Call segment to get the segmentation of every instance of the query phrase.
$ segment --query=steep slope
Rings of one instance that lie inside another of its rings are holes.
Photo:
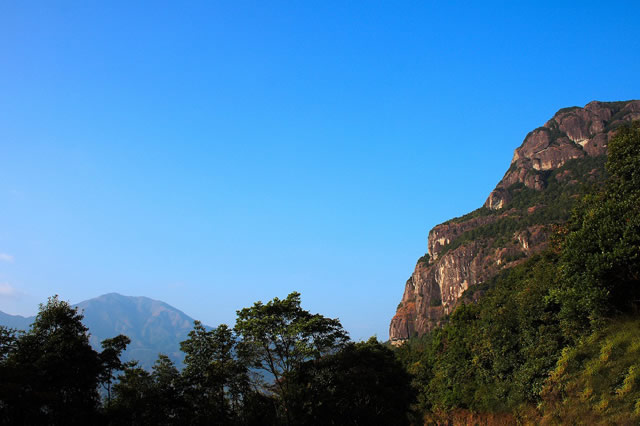
[[[79,308],[84,314],[83,323],[89,328],[91,345],[97,350],[101,350],[100,341],[121,334],[127,335],[131,339],[131,343],[123,356],[124,361],[137,360],[143,368],[151,368],[159,353],[163,353],[169,356],[178,366],[182,365],[183,355],[180,351],[179,343],[187,338],[187,334],[193,327],[193,319],[177,309],[163,302],[144,297],[135,297],[125,296],[115,293],[111,293],[81,302],[74,306]],[[24,317],[5,314],[0,311],[0,324],[17,329],[27,329],[36,317]]]
[[[428,235],[428,252],[418,262],[413,273],[405,285],[404,294],[390,325],[390,341],[399,343],[410,337],[423,334],[440,325],[444,317],[456,307],[467,290],[493,277],[502,269],[517,265],[532,254],[540,251],[546,244],[552,225],[565,221],[576,198],[585,191],[585,186],[601,182],[604,172],[604,163],[608,142],[620,125],[640,118],[640,101],[606,102],[593,101],[582,108],[576,107],[561,109],[543,126],[528,133],[520,147],[516,149],[510,166],[503,178],[489,196],[483,207],[462,217],[450,220],[433,228]],[[483,293],[477,290],[471,297],[478,297]]]

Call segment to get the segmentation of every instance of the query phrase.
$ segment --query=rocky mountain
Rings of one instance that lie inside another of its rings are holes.
[[[640,100],[617,102],[591,102],[582,108],[574,107],[561,109],[543,126],[531,131],[515,151],[510,167],[482,207],[464,216],[450,220],[433,228],[428,234],[428,253],[419,259],[413,273],[405,285],[404,294],[390,325],[390,341],[397,345],[412,336],[421,335],[441,325],[444,318],[465,298],[472,300],[482,295],[482,285],[503,269],[518,265],[526,258],[544,248],[553,225],[567,220],[575,200],[591,185],[597,185],[603,177],[608,142],[621,124],[640,119]]]
[[[163,302],[144,297],[135,297],[125,296],[115,293],[110,293],[73,305],[85,314],[83,322],[89,329],[90,335],[90,342],[96,350],[101,351],[100,341],[121,334],[127,335],[131,339],[131,343],[123,355],[124,361],[137,360],[143,368],[150,369],[160,352],[169,356],[178,366],[182,365],[183,355],[179,348],[179,343],[187,338],[187,334],[193,327],[193,319],[177,309]],[[10,315],[0,312],[0,324],[17,329],[27,329],[35,318]]]

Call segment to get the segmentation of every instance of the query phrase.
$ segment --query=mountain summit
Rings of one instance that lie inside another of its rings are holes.
[[[193,326],[194,319],[177,309],[163,302],[144,297],[125,296],[115,293],[111,293],[81,302],[75,305],[84,315],[83,324],[89,328],[91,345],[97,350],[101,350],[101,341],[122,334],[126,335],[131,339],[131,343],[123,355],[123,361],[137,360],[143,368],[150,369],[160,353],[164,353],[175,362],[178,367],[182,365],[183,355],[180,351],[180,342],[186,339]],[[10,315],[0,312],[0,324],[13,328],[24,329],[28,328],[35,318]]]
[[[78,303],[77,307],[84,312],[84,323],[89,329],[91,333],[90,342],[94,347],[98,347],[103,339],[123,334],[132,339],[124,355],[124,360],[138,360],[143,367],[149,368],[157,358],[158,353],[164,353],[180,366],[184,355],[180,352],[179,343],[187,338],[187,334],[193,327],[194,319],[177,309],[163,302],[144,297],[137,297],[125,296],[115,293],[110,293]]]
[[[404,294],[390,325],[390,341],[397,344],[415,335],[421,335],[440,325],[444,316],[452,312],[461,300],[480,298],[484,284],[503,269],[522,263],[524,259],[545,248],[551,225],[566,222],[575,201],[590,186],[602,181],[608,143],[619,126],[640,118],[640,100],[616,102],[592,102],[583,107],[562,108],[543,126],[531,131],[515,151],[511,164],[503,178],[489,195],[484,206],[464,216],[450,220],[433,228],[428,235],[428,253],[419,259],[413,273],[405,285]]]

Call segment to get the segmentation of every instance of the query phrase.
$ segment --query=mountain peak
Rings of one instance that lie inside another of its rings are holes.
[[[183,357],[179,345],[193,328],[194,319],[169,304],[143,296],[127,296],[113,292],[80,302],[73,306],[80,309],[84,316],[83,323],[89,328],[90,336],[90,342],[96,350],[101,350],[101,344],[102,340],[121,334],[127,335],[131,339],[131,343],[123,355],[123,360],[127,361],[136,360],[145,368],[150,368],[156,360],[159,353],[163,353],[170,357],[178,366],[182,365]],[[10,315],[0,312],[0,324],[13,328],[27,330],[36,317],[25,317]]]
[[[529,188],[540,191],[546,187],[545,172],[559,168],[569,160],[587,157],[597,157],[606,153],[608,142],[620,125],[640,118],[640,100],[631,101],[609,102],[592,101],[582,108],[578,107],[563,108],[556,112],[553,117],[542,126],[530,132],[525,138],[522,144],[514,152],[510,167],[485,202],[484,207],[495,210],[505,208],[514,195],[508,189],[519,182]]]
[[[488,281],[502,270],[517,265],[546,246],[551,224],[563,223],[567,220],[575,200],[580,197],[583,186],[601,181],[605,173],[604,166],[608,143],[620,125],[640,119],[640,100],[616,102],[593,101],[582,107],[561,108],[544,125],[529,132],[522,143],[515,151],[509,168],[481,208],[461,217],[450,220],[433,228],[428,235],[428,256],[421,257],[405,286],[404,294],[390,325],[390,340],[397,343],[415,335],[421,335],[440,325],[447,314],[451,313],[462,300],[475,300],[482,295],[482,284]]]

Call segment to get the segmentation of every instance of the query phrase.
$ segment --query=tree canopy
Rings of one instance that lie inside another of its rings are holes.
[[[3,331],[3,353],[2,371],[5,375],[2,387],[0,407],[3,421],[9,424],[41,424],[66,425],[91,423],[97,416],[100,401],[98,387],[102,380],[110,380],[111,373],[118,364],[116,360],[126,345],[126,338],[116,338],[121,343],[102,356],[90,346],[87,329],[82,323],[82,314],[65,302],[54,296],[41,306],[31,329],[21,335],[9,334]]]
[[[290,405],[291,395],[287,378],[306,361],[338,351],[349,339],[338,319],[331,319],[318,314],[312,314],[301,307],[300,294],[294,291],[284,299],[275,298],[265,304],[257,301],[253,306],[238,311],[235,329],[240,338],[239,349],[250,361],[252,366],[262,370],[274,379],[273,385],[269,387],[278,397],[287,422],[291,421]]]
[[[418,392],[418,408],[434,422],[449,421],[456,410],[490,413],[516,413],[521,420],[529,414],[532,419],[549,418],[562,424],[562,418],[541,410],[561,410],[569,423],[583,415],[606,422],[606,411],[617,406],[616,419],[628,424],[640,422],[640,405],[635,405],[640,394],[640,381],[636,380],[638,346],[627,343],[639,338],[637,320],[640,303],[640,122],[620,128],[610,142],[606,169],[609,175],[604,185],[596,192],[584,197],[574,210],[568,223],[558,227],[550,248],[519,265],[504,271],[482,286],[487,291],[476,303],[460,305],[449,317],[445,326],[400,348],[398,353],[408,371],[413,374],[414,386]],[[569,401],[581,410],[572,410],[564,401]],[[621,407],[639,407],[622,414]],[[466,300],[474,300],[471,294],[466,294]],[[625,327],[614,334],[615,327]],[[602,346],[593,348],[594,341]],[[616,373],[610,378],[608,371]]]
[[[180,344],[185,356],[185,369],[179,372],[167,357],[161,355],[150,373],[134,365],[125,366],[124,373],[113,387],[114,398],[109,417],[114,424],[142,425],[151,423],[168,425],[179,424],[203,425],[212,423],[230,425],[333,424],[368,424],[378,421],[388,424],[405,424],[413,393],[409,376],[403,369],[392,350],[372,339],[365,343],[351,343],[339,320],[308,312],[301,307],[300,294],[293,292],[285,299],[275,298],[267,303],[257,302],[251,307],[240,310],[234,330],[223,324],[212,330],[196,321],[187,339]]]

